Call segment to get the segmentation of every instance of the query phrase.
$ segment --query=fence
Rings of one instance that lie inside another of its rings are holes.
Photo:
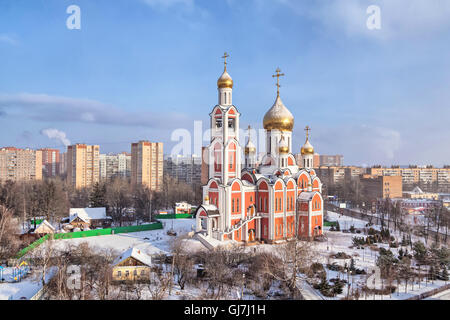
[[[160,214],[155,216],[156,219],[180,219],[191,218],[194,216],[191,214]]]
[[[161,229],[163,228],[162,223],[158,222],[156,223],[134,226],[130,226],[110,228],[67,233],[48,234],[32,243],[27,247],[21,250],[17,255],[18,260],[31,250],[35,248],[50,238],[50,237],[55,240],[81,238],[97,236],[116,234],[137,232],[153,230]]]
[[[436,294],[444,291],[450,289],[450,284],[446,284],[446,285],[440,287],[423,293],[409,298],[405,300],[421,300],[432,296]]]

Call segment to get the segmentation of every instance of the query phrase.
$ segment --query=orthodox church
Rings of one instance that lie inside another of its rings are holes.
[[[226,53],[224,70],[217,82],[218,90],[218,103],[210,114],[211,138],[206,161],[209,168],[209,181],[203,188],[204,203],[197,208],[196,221],[196,231],[205,237],[221,241],[234,240],[240,242],[255,242],[276,243],[295,238],[310,239],[322,234],[323,224],[323,211],[322,184],[313,168],[314,149],[309,140],[309,127],[306,127],[306,143],[301,147],[302,163],[298,165],[292,151],[292,133],[294,125],[294,117],[281,100],[279,78],[285,75],[276,69],[277,93],[273,106],[268,110],[263,119],[266,141],[266,154],[258,162],[256,148],[250,136],[244,148],[239,144],[240,113],[232,101],[233,81],[227,70]]]

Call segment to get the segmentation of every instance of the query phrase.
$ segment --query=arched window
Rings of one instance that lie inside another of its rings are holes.
[[[232,202],[232,212],[234,212],[235,201],[233,197]]]

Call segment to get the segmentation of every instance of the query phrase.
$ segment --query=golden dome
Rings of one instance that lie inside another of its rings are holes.
[[[289,153],[289,147],[283,146],[279,148],[279,153],[281,153],[285,154]]]
[[[314,149],[312,145],[310,144],[309,139],[307,139],[304,145],[301,149],[301,154],[304,155],[313,155],[314,153]]]
[[[289,147],[285,139],[284,140],[284,136],[282,136],[279,147],[279,153],[281,154],[285,154],[289,153]]]
[[[245,147],[244,151],[246,155],[256,153],[256,148],[254,147]]]
[[[233,88],[233,81],[231,77],[228,73],[226,69],[225,69],[223,73],[219,79],[218,78],[217,84],[218,88]]]
[[[294,118],[292,114],[286,107],[281,100],[280,96],[278,95],[274,104],[271,108],[265,115],[263,121],[263,125],[264,129],[269,130],[274,130],[276,129],[282,131],[292,131],[294,126]]]

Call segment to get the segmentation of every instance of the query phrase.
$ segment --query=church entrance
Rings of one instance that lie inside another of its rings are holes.
[[[253,242],[255,241],[255,237],[256,233],[255,229],[249,229],[248,234],[248,240],[249,242]]]

